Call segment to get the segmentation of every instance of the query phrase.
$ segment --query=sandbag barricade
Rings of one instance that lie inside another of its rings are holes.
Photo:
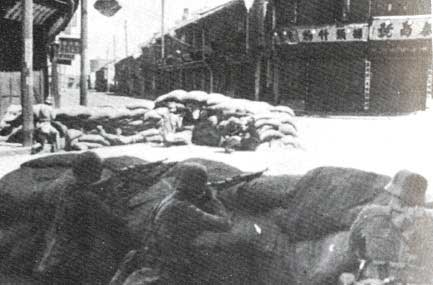
[[[258,148],[263,149],[278,145],[281,147],[299,147],[298,136],[298,130],[296,126],[295,117],[293,110],[286,106],[273,106],[265,102],[252,101],[245,99],[237,99],[215,93],[208,94],[202,91],[195,91],[187,92],[183,90],[175,90],[156,99],[155,104],[156,107],[171,107],[176,106],[179,108],[191,111],[198,109],[202,111],[206,111],[206,116],[216,116],[218,119],[218,128],[224,129],[228,121],[237,121],[240,129],[244,126],[244,122],[250,119],[254,120],[255,127],[261,144]],[[231,134],[232,135],[242,135],[242,130]],[[203,146],[202,141],[192,142]],[[197,135],[197,140],[201,137]]]
[[[239,137],[239,141],[245,136],[248,122],[253,122],[257,143],[252,140],[246,142],[253,146],[240,146],[239,150],[246,150],[265,149],[273,146],[288,147],[298,147],[298,130],[296,126],[294,112],[287,106],[273,106],[267,103],[233,98],[220,94],[197,91],[187,92],[183,90],[176,90],[159,97],[154,101],[141,100],[129,105],[118,107],[109,106],[93,107],[76,106],[54,109],[46,105],[34,105],[35,129],[39,129],[36,122],[47,121],[51,122],[52,127],[58,131],[60,137],[65,139],[60,148],[67,150],[85,150],[113,145],[148,142],[160,143],[164,140],[157,130],[161,128],[163,119],[172,113],[182,119],[183,125],[175,128],[176,132],[180,131],[195,129],[197,135],[193,134],[186,137],[192,138],[192,143],[199,145],[222,146],[224,139],[230,142],[230,137]],[[21,129],[22,119],[20,106],[12,105],[0,123],[0,135],[5,137],[8,142],[21,142],[22,138]],[[215,122],[211,124],[204,123],[209,117],[215,117]],[[214,134],[212,140],[206,140],[202,134]]]
[[[302,177],[276,176],[264,176],[244,184],[219,191],[218,195],[230,213],[234,225],[229,233],[204,233],[194,241],[194,271],[197,284],[308,284],[313,285],[334,284],[341,273],[356,269],[357,259],[350,247],[350,229],[353,221],[318,235],[292,240],[293,234],[300,230],[313,232],[316,227],[320,228],[324,220],[316,217],[334,215],[334,220],[341,220],[352,209],[376,203],[381,194],[379,190],[390,177],[351,169],[329,168],[319,168]],[[0,180],[0,201],[4,215],[0,225],[0,273],[31,277],[40,257],[49,247],[43,238],[54,218],[54,209],[65,188],[71,181],[71,164],[76,153],[40,158],[23,164],[21,168],[10,173]],[[138,172],[122,184],[121,179],[113,174],[126,167],[146,162],[134,157],[118,157],[105,160],[104,164],[103,181],[107,181],[104,189],[94,188],[95,193],[103,201],[127,220],[128,227],[140,239],[146,238],[147,221],[154,206],[173,190],[172,184],[182,163],[163,163],[144,172]],[[109,258],[101,259],[92,254],[103,248],[108,256],[119,244],[96,240],[100,233],[95,233],[95,239],[90,250],[72,246],[75,240],[69,240],[52,259],[57,260],[67,260],[84,252],[88,253],[86,261],[70,271],[81,270],[94,278],[92,284],[110,280],[117,264],[110,263]],[[240,170],[219,162],[200,159],[190,159],[208,166],[210,180],[214,181],[240,174]],[[431,234],[433,214],[426,213],[426,224],[422,224],[423,231],[428,238],[410,241],[419,243],[419,248],[431,253],[432,245]],[[298,220],[301,216],[306,223],[301,227],[287,219],[288,212]],[[42,194],[39,206],[29,202],[35,193]],[[319,202],[316,197],[330,197],[326,200],[323,207],[317,208]],[[432,261],[429,257],[422,262],[431,267]],[[114,261],[118,262],[126,252],[121,252]],[[314,201],[307,205],[306,200],[314,196]],[[63,279],[56,283],[41,282],[45,284],[62,284]],[[432,271],[426,268],[425,273],[430,277]],[[326,203],[334,198],[334,204]],[[59,229],[59,238],[64,229]],[[70,211],[68,215],[79,214]],[[110,268],[107,272],[98,271]],[[64,279],[69,276],[57,276]],[[306,186],[313,190],[307,191]],[[342,212],[337,216],[336,211]],[[366,191],[370,186],[372,190]]]

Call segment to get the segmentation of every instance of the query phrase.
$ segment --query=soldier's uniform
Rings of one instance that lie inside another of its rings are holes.
[[[255,121],[252,117],[247,121],[246,126],[246,128],[244,136],[242,137],[240,149],[242,150],[249,151],[253,151],[257,148],[260,143],[260,136],[257,131],[255,127]]]
[[[33,153],[43,151],[46,142],[51,145],[51,152],[55,152],[60,148],[59,145],[60,133],[52,124],[55,118],[54,112],[51,106],[44,104],[38,105],[38,108],[34,110],[35,112],[35,118],[37,118],[35,122],[35,139],[38,144],[33,147]]]
[[[205,167],[198,164],[191,163],[183,165],[177,178],[175,187],[176,191],[164,199],[155,209],[152,216],[149,235],[146,242],[146,247],[141,253],[141,257],[136,259],[128,265],[124,264],[121,268],[124,272],[113,279],[112,284],[134,284],[131,280],[135,276],[133,274],[123,283],[120,276],[125,276],[138,267],[149,267],[159,272],[157,284],[193,284],[194,280],[192,267],[193,255],[192,241],[204,231],[224,232],[229,230],[231,225],[222,203],[206,190],[207,174]]]
[[[163,140],[164,145],[168,146],[175,145],[186,145],[187,141],[183,137],[176,135],[177,131],[182,129],[183,125],[182,116],[169,112],[168,114],[163,114],[160,124],[160,129]]]
[[[99,196],[93,193],[94,187],[99,187],[103,166],[101,158],[93,152],[85,152],[78,155],[72,164],[73,177],[55,196],[59,198],[49,202],[55,207],[53,220],[50,222],[49,229],[45,234],[53,240],[47,242],[55,241],[56,247],[52,248],[48,247],[41,260],[35,268],[35,273],[40,274],[42,279],[54,277],[59,280],[54,283],[46,282],[52,284],[90,284],[87,280],[93,280],[94,273],[87,271],[87,264],[92,257],[96,243],[96,237],[103,233],[115,243],[117,248],[125,248],[131,240],[130,234],[126,227],[126,223],[118,216],[101,200]],[[43,198],[39,195],[34,198],[36,202]]]
[[[404,278],[399,271],[398,265],[411,261],[411,241],[407,239],[404,233],[407,228],[412,225],[413,211],[419,206],[424,206],[427,183],[424,177],[417,174],[406,171],[400,171],[394,176],[392,180],[384,189],[391,195],[391,199],[388,205],[370,205],[365,207],[360,213],[351,227],[350,238],[349,244],[351,249],[361,261],[362,268],[358,274],[358,279],[364,280],[369,279],[384,280],[388,278]],[[357,283],[347,283],[350,284],[359,284]]]

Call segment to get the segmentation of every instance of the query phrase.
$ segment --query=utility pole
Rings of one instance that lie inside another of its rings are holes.
[[[33,118],[33,84],[34,86],[33,77],[33,0],[22,0],[23,14],[22,20],[23,48],[22,62],[21,81],[21,100],[23,120],[23,146],[32,146],[34,125]]]
[[[113,60],[116,61],[117,57],[117,51],[116,53],[117,48],[116,43],[116,37],[117,36],[113,35]]]
[[[431,47],[431,53],[430,68],[431,72],[430,73],[430,79],[431,85],[430,89],[431,89],[430,95],[431,96],[427,97],[426,104],[426,108],[430,109],[433,108],[432,104],[433,102],[433,36],[432,34],[431,42],[432,46]],[[433,0],[431,0],[431,24],[433,24]]]
[[[59,89],[58,71],[58,67],[57,63],[58,59],[58,50],[59,48],[57,44],[52,44],[54,45],[51,45],[52,50],[51,69],[51,81],[52,79],[51,86],[51,91],[54,101],[54,107],[59,109],[61,105],[59,93],[58,87]]]
[[[110,60],[109,56],[110,52],[109,50],[109,46],[107,46],[106,55],[106,65],[104,66],[105,70],[104,72],[104,76],[106,79],[106,92],[107,94],[110,90],[109,76],[109,64]]]
[[[127,57],[129,53],[128,46],[128,27],[127,20],[125,20],[124,24],[124,28],[125,44],[125,57]]]
[[[161,59],[164,59],[165,57],[165,0],[161,0]]]
[[[87,106],[87,76],[88,64],[87,60],[88,38],[88,10],[87,12],[88,4],[88,0],[81,0],[81,62],[80,85],[80,105]]]

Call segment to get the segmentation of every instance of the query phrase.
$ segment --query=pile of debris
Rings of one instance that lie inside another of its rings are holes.
[[[200,145],[221,146],[228,142],[235,140],[239,141],[238,145],[233,146],[234,149],[253,150],[260,148],[298,146],[294,112],[288,106],[273,106],[267,103],[251,101],[244,99],[236,99],[219,94],[210,94],[200,91],[187,92],[182,90],[176,90],[161,96],[154,102],[143,100],[133,104],[120,107],[107,106],[97,107],[87,107],[79,106],[54,109],[46,105],[34,105],[35,141],[44,147],[45,142],[52,145],[51,152],[61,149],[68,150],[85,150],[114,145],[150,142],[159,143],[166,141],[166,125],[175,136],[181,135],[185,143],[192,143]],[[20,106],[11,105],[0,123],[0,135],[5,137],[5,141],[20,143],[22,139],[22,119]],[[254,142],[252,147],[240,147],[244,141]],[[245,139],[248,135],[253,138]]]

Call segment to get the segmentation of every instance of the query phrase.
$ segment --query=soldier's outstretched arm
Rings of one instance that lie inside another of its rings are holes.
[[[193,204],[185,203],[183,206],[184,209],[183,214],[193,222],[197,224],[201,229],[210,231],[219,232],[223,232],[231,230],[232,224],[228,215],[224,212],[223,214],[220,210],[218,214],[212,214],[202,210],[194,205]]]

